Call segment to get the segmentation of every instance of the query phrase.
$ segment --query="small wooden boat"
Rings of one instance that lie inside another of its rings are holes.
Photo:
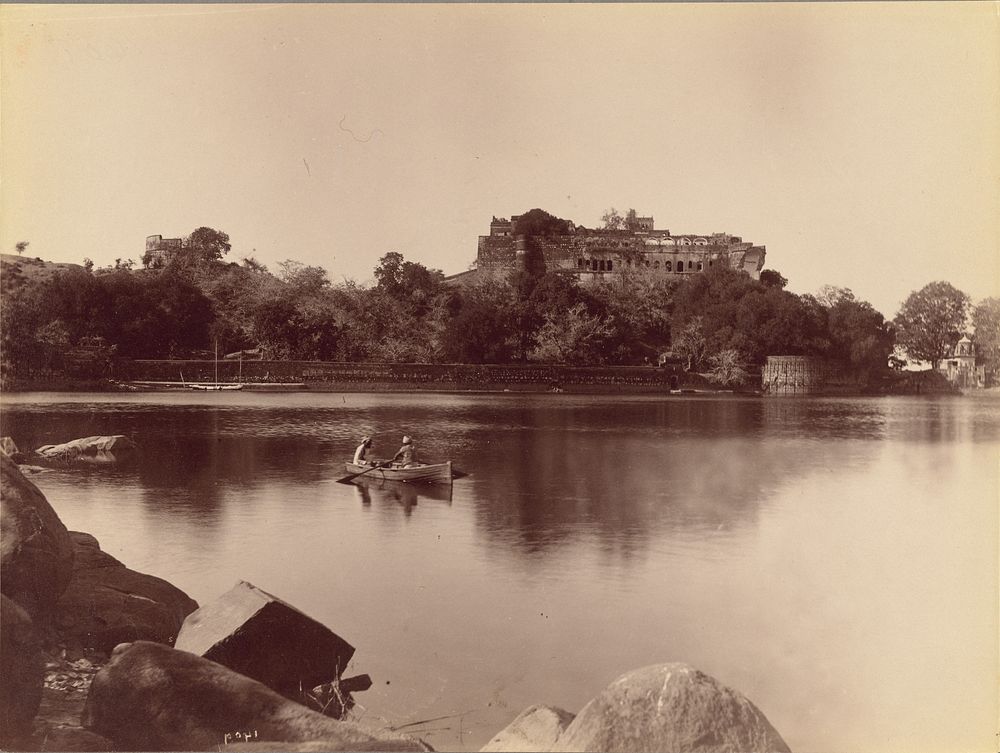
[[[393,481],[451,484],[453,476],[451,460],[440,464],[419,464],[406,467],[377,467],[373,469],[371,465],[363,465],[350,462],[345,463],[345,469],[348,474],[365,474],[357,478],[383,479]]]

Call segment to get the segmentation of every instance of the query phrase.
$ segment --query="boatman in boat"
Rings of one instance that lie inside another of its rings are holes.
[[[370,436],[364,436],[356,449],[353,461],[355,465],[365,465],[369,463],[366,459],[366,454],[372,443]]]
[[[418,464],[416,453],[412,440],[409,436],[404,436],[402,440],[402,445],[400,449],[391,460],[392,463],[404,468],[416,465]]]

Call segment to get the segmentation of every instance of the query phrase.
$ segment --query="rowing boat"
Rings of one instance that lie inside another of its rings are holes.
[[[369,465],[356,464],[352,462],[345,463],[345,469],[348,474],[366,474],[362,478],[382,479],[395,481],[451,484],[453,476],[451,460],[440,464],[419,464],[406,467],[378,467],[374,469]]]

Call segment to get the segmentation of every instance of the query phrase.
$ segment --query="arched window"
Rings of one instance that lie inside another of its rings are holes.
[[[654,268],[656,269],[660,269],[660,261],[658,260],[657,259],[654,263]]]
[[[608,259],[607,264],[607,269],[608,271],[612,271],[613,267],[613,261]]]
[[[698,262],[697,265],[697,269],[698,271],[702,271],[703,269],[703,264],[702,262]]]
[[[605,271],[606,267],[606,262],[602,259],[599,263],[599,270],[601,271]]]
[[[598,260],[596,259],[592,259],[591,262],[591,267],[592,271],[597,271],[598,269]]]
[[[692,271],[694,266],[694,262],[690,260],[689,260],[687,264],[687,267],[688,271]]]
[[[665,264],[665,270],[669,272],[672,271],[672,262],[670,261],[666,261]]]

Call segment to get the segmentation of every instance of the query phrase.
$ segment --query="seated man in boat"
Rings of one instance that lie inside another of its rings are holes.
[[[372,446],[372,441],[370,437],[364,436],[355,451],[353,462],[356,465],[367,465],[369,461],[365,459],[367,451]]]
[[[402,445],[400,449],[391,460],[392,463],[404,468],[420,464],[417,460],[416,452],[412,440],[409,436],[404,436],[402,440]]]

